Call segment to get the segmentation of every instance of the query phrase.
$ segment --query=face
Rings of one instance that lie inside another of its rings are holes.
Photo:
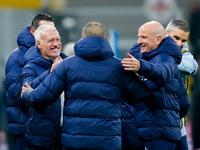
[[[59,34],[57,30],[48,30],[41,33],[41,40],[43,41],[37,41],[37,45],[40,50],[41,53],[44,58],[49,59],[53,59],[53,60],[59,56],[61,51],[62,46],[61,45],[61,39]]]
[[[158,44],[158,38],[160,38],[155,36],[149,31],[150,30],[142,27],[140,29],[139,27],[138,34],[138,39],[137,44],[139,44],[141,48],[141,49],[140,53],[149,52],[152,50],[157,48]]]
[[[173,31],[168,32],[167,30],[166,32],[167,36],[171,36],[175,41],[177,44],[178,45],[182,48],[181,49],[184,47],[185,43],[186,42],[189,35],[189,32],[185,32],[182,30],[176,27],[175,27]]]

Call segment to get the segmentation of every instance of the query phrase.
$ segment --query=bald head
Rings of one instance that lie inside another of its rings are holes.
[[[164,40],[165,36],[165,29],[164,28],[159,22],[155,21],[151,21],[149,22],[148,22],[144,24],[140,27],[141,29],[145,30],[151,34],[155,36],[161,36]]]
[[[137,43],[140,45],[141,49],[141,53],[147,52],[151,52],[150,51],[157,48],[165,37],[165,30],[163,26],[158,22],[154,21],[150,21],[152,22],[148,22],[142,25],[138,30],[138,39]]]

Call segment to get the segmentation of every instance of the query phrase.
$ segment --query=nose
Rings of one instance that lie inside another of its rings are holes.
[[[60,45],[60,41],[54,40],[53,45],[57,45],[55,46]]]
[[[181,49],[185,46],[185,42],[182,42],[181,45]]]
[[[180,40],[178,40],[176,41],[177,45],[181,47],[182,43]]]
[[[137,44],[140,44],[141,42],[141,38],[139,37],[137,41]]]

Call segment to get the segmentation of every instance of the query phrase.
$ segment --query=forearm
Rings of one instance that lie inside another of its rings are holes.
[[[174,75],[174,66],[169,63],[152,63],[144,60],[140,60],[141,64],[140,70],[137,73],[143,76],[149,80],[150,80],[158,84],[163,84],[169,81]]]

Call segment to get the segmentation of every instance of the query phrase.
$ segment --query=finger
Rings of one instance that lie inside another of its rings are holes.
[[[128,57],[133,61],[138,60],[136,58],[129,53],[127,53]]]
[[[61,60],[63,59],[59,56],[55,59],[60,60]]]
[[[132,58],[123,58],[123,60],[128,61],[132,61]]]
[[[58,56],[54,61],[55,62],[57,62],[59,60]]]
[[[23,96],[24,90],[22,90],[21,93],[21,99]]]
[[[22,87],[22,91],[23,90],[27,87]]]
[[[122,64],[123,67],[132,68],[133,68],[133,65],[129,64]]]
[[[130,62],[128,63],[133,62],[133,59],[131,58],[125,58],[121,61],[123,62],[127,62],[125,63]]]
[[[33,88],[26,82],[25,84],[27,88]]]
[[[129,71],[135,71],[135,69],[133,68],[124,68],[124,70]]]
[[[127,56],[130,58],[135,58],[129,53],[127,53]]]
[[[55,62],[60,60],[62,58],[60,56],[56,57],[57,58],[53,61]]]
[[[21,99],[23,96],[23,94],[25,90],[22,90],[21,93]]]
[[[62,59],[59,55],[59,59],[62,60]]]

